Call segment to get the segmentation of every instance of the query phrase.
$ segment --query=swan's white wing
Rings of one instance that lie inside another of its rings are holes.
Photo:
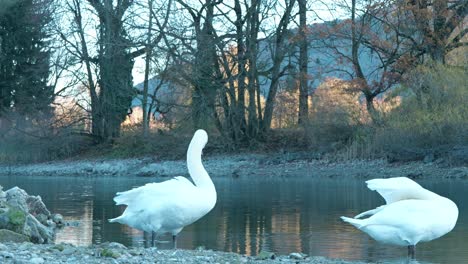
[[[366,181],[367,186],[370,190],[377,191],[385,200],[387,205],[398,201],[410,199],[424,199],[424,194],[420,191],[425,191],[425,189],[411,179],[404,177],[395,177],[397,178],[379,179],[374,179]]]
[[[158,183],[149,183],[143,186],[131,189],[131,190],[123,192],[118,192],[114,198],[116,205],[123,205],[134,206],[137,204],[144,204],[146,199],[151,198],[156,199],[164,199],[167,195],[172,196],[176,190],[177,192],[181,191],[182,192],[188,188],[193,188],[194,186],[186,177],[179,176],[166,181]]]
[[[381,210],[369,218],[364,220],[352,220],[359,224],[357,227],[370,235],[377,240],[383,242],[400,245],[413,245],[421,241],[429,241],[445,234],[453,228],[453,217],[456,221],[456,216],[451,215],[450,211],[445,204],[437,201],[423,200],[406,200],[393,203],[386,206]]]
[[[215,204],[207,200],[206,193],[192,184],[186,177],[175,177],[173,179],[159,183],[151,183],[141,187],[125,192],[119,193],[114,200],[120,204],[127,204],[127,207],[122,215],[108,221],[122,223],[141,230],[147,231],[170,232],[177,233],[185,226],[194,222],[211,210]]]

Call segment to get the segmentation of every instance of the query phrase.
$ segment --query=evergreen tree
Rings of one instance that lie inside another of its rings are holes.
[[[0,12],[0,115],[4,112],[9,111],[13,111],[25,117],[31,117],[50,113],[51,109],[50,105],[54,98],[54,90],[48,83],[50,67],[50,59],[51,51],[49,47],[49,36],[47,30],[47,26],[51,19],[50,10],[51,0],[18,0],[16,1],[8,1],[2,2],[2,12]]]

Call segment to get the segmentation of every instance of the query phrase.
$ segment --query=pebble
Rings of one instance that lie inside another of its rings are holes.
[[[14,255],[12,253],[8,252],[0,252],[0,255],[4,258],[12,258],[10,259],[14,258]]]
[[[65,248],[62,250],[62,254],[66,255],[70,255],[74,253],[76,251],[75,248],[69,247],[70,248]]]
[[[39,257],[34,257],[29,260],[30,264],[41,264],[45,262],[43,258]]]
[[[294,252],[289,254],[289,258],[297,260],[301,260],[305,258],[307,255],[300,253]]]

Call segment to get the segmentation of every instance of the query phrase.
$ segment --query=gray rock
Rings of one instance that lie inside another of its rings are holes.
[[[261,251],[255,258],[258,260],[274,260],[276,257],[275,253],[267,251]]]
[[[55,224],[50,221],[51,215],[48,209],[47,209],[40,196],[30,196],[23,190],[17,187],[13,187],[5,192],[5,201],[0,201],[0,229],[7,229],[20,234],[27,236],[29,241],[32,241],[36,243],[49,243],[53,242]]]
[[[49,218],[45,215],[41,213],[36,215],[35,216],[35,217],[40,223],[44,225],[48,225],[47,223],[48,219]]]
[[[4,229],[0,229],[0,241],[1,243],[6,242],[14,242],[18,243],[25,242],[29,241],[29,238],[26,236],[22,234],[17,233],[10,230]]]
[[[5,245],[1,243],[0,244],[0,251],[3,251],[8,249],[9,248]]]
[[[14,207],[21,210],[21,211],[28,212],[28,206],[26,200],[28,196],[28,195],[24,190],[19,188],[20,187],[14,187],[6,191],[6,197],[8,204],[12,207]]]
[[[0,200],[5,200],[6,202],[6,198],[7,194],[2,190],[3,188],[4,187],[0,186]]]
[[[10,259],[14,258],[14,254],[10,253],[11,252],[1,251],[0,253],[0,257],[1,256],[4,258],[10,258]]]
[[[49,210],[47,209],[40,196],[27,196],[26,201],[28,208],[28,212],[34,216],[41,215],[45,215],[47,218],[51,216],[51,214]]]
[[[64,224],[64,220],[62,215],[57,213],[56,215],[55,213],[52,217],[53,223],[54,221],[57,225],[58,226],[63,226]]]
[[[8,216],[8,209],[7,209],[0,213],[0,229],[9,229],[10,227],[10,220]]]
[[[30,237],[32,242],[37,243],[43,244],[44,243],[49,243],[53,242],[54,234],[54,233],[53,229],[47,227],[40,223],[34,216],[30,215],[29,214],[26,218],[26,222],[24,230],[24,233]]]
[[[112,242],[110,243],[109,243],[107,247],[109,248],[120,249],[127,249],[127,247],[122,244],[116,242]]]
[[[424,157],[423,162],[426,163],[432,163],[435,159],[435,157],[433,153],[430,153]]]
[[[294,252],[289,254],[289,258],[297,260],[301,260],[306,258],[307,256],[306,254]]]
[[[67,247],[69,248],[66,248],[62,250],[62,254],[69,255],[70,255],[76,252],[76,249],[71,247]]]
[[[53,228],[55,228],[57,225],[55,222],[50,219],[46,221],[46,226]]]
[[[18,246],[18,250],[28,252],[30,248],[31,248],[33,244],[31,243],[22,243],[22,244]]]
[[[468,166],[468,146],[457,146],[450,150],[449,152],[449,156],[452,164],[466,166]]]
[[[31,264],[41,264],[45,262],[45,260],[43,258],[39,257],[34,257],[30,259],[29,262]]]
[[[16,264],[28,264],[29,262],[27,260],[21,259],[15,259],[13,263]]]

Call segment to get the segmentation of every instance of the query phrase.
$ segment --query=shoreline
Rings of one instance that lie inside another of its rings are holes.
[[[265,253],[258,256],[247,256],[229,252],[225,252],[201,249],[189,250],[184,249],[168,250],[159,250],[156,248],[128,248],[120,243],[112,242],[107,242],[97,245],[93,245],[88,247],[76,246],[65,244],[34,244],[27,242],[23,243],[0,243],[0,263],[27,263],[34,264],[49,263],[53,264],[58,263],[90,264],[94,263],[131,264],[168,263],[218,263],[222,264],[233,263],[299,263],[322,264],[363,264],[368,262],[352,261],[348,261],[337,259],[330,259],[318,256],[308,256],[298,253],[292,253],[287,256],[282,256],[270,255],[273,253]]]
[[[315,159],[304,153],[288,153],[275,155],[257,154],[233,155],[222,155],[215,157],[204,158],[203,163],[211,177],[254,178],[278,178],[301,177],[328,178],[350,178],[361,179],[399,177],[408,177],[416,180],[421,179],[459,179],[464,180],[468,179],[468,166],[457,166],[451,167],[441,163],[420,161],[400,163],[390,163],[384,160],[367,160],[333,161],[322,159]],[[149,157],[144,158],[122,159],[73,160],[49,162],[23,165],[10,165],[0,164],[0,176],[60,176],[83,177],[150,177],[167,178],[177,176],[188,176],[185,160],[155,160]]]

